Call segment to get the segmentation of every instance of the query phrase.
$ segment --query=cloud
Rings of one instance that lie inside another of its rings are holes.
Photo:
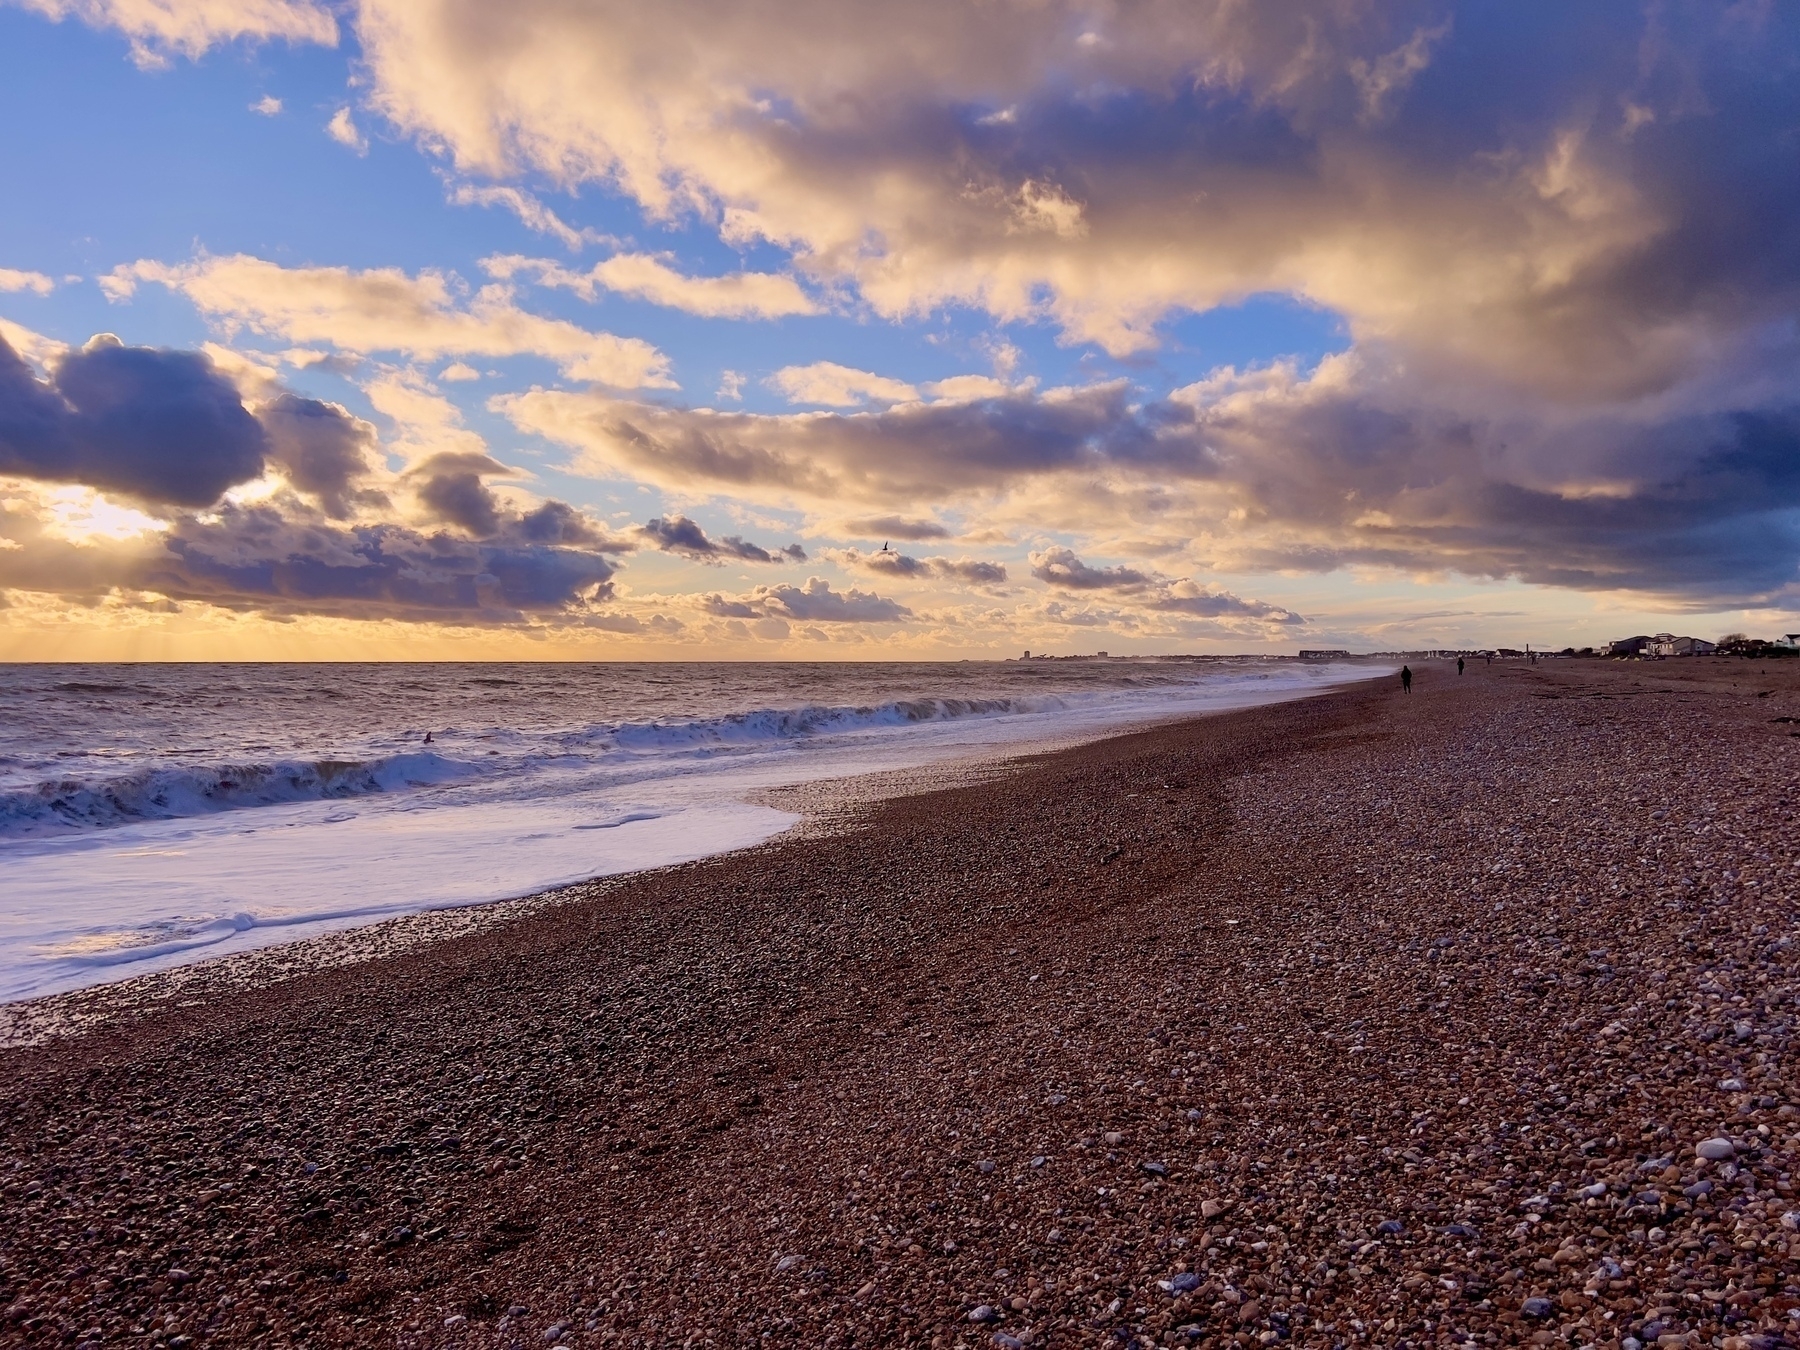
[[[48,296],[56,287],[53,279],[41,273],[0,267],[0,293],[14,293],[24,291],[30,291],[40,296]]]
[[[716,391],[716,397],[730,401],[741,401],[746,378],[742,373],[728,369],[721,373],[720,383]]]
[[[1417,28],[1405,44],[1374,59],[1352,58],[1348,68],[1361,97],[1361,110],[1364,121],[1379,119],[1386,114],[1394,101],[1430,63],[1432,46],[1449,32],[1452,23],[1447,19],[1433,28]]]
[[[743,596],[727,597],[715,593],[700,598],[702,611],[717,617],[744,619],[777,619],[816,623],[901,623],[913,617],[911,609],[873,593],[854,589],[838,593],[822,578],[812,577],[801,588],[790,585],[759,586]]]
[[[488,476],[506,476],[512,471],[482,452],[446,451],[430,455],[407,472],[416,496],[433,521],[454,526],[476,538],[489,538],[499,532],[503,505],[484,480]]]
[[[599,393],[545,390],[497,397],[491,405],[524,431],[577,448],[590,471],[634,475],[669,489],[705,485],[709,491],[733,491],[777,502],[803,498],[839,509],[850,503],[936,502],[1078,470],[1101,471],[1130,453],[1122,441],[1145,441],[1153,434],[1143,412],[1134,411],[1128,388],[1110,384],[962,404],[909,403],[877,412],[763,415],[732,410],[682,409],[613,398]]]
[[[970,558],[914,557],[895,550],[862,551],[849,549],[829,551],[828,556],[841,565],[881,576],[913,580],[937,580],[979,586],[991,586],[1005,583],[1008,574],[1004,564]]]
[[[125,346],[112,336],[101,334],[80,351],[66,354],[42,381],[8,344],[0,339],[0,474],[92,486],[159,503],[199,507],[215,502],[228,488],[259,476],[269,444],[265,430],[244,406],[237,388],[204,354]]]
[[[47,368],[63,358],[69,350],[68,344],[0,317],[0,339],[28,362],[40,368]]]
[[[58,21],[72,16],[94,28],[117,30],[130,40],[134,60],[144,68],[165,66],[173,55],[197,58],[212,46],[235,40],[265,41],[274,39],[331,46],[337,42],[337,26],[329,7],[309,0],[15,0],[26,8]]]
[[[1153,580],[1152,574],[1123,566],[1095,569],[1086,564],[1069,549],[1059,546],[1030,554],[1032,576],[1056,588],[1078,590],[1115,589],[1141,589]]]
[[[949,0],[893,8],[675,3],[649,16],[622,1],[519,0],[501,20],[448,0],[365,0],[359,22],[375,102],[395,124],[471,172],[608,184],[657,217],[714,223],[725,242],[787,248],[807,275],[854,288],[876,314],[901,319],[960,303],[1005,320],[1045,319],[1118,355],[1154,347],[1162,318],[1273,291],[1344,313],[1353,331],[1546,389],[1603,391],[1671,378],[1713,335],[1791,311],[1796,268],[1779,204],[1794,198],[1783,139],[1797,97],[1785,80],[1798,43],[1791,20],[1777,10],[1605,2],[1595,11],[1535,15],[1530,41],[1517,41],[1516,18],[1427,0],[1390,0],[1318,10],[1206,0],[1186,6],[995,5],[976,15]]]
[[[42,375],[0,340],[0,588],[93,604],[202,604],[281,617],[311,615],[493,626],[555,624],[667,633],[680,627],[597,608],[613,600],[614,557],[642,546],[637,535],[615,536],[573,506],[494,489],[487,480],[519,475],[485,454],[456,449],[424,452],[398,477],[387,472],[375,428],[338,405],[270,386],[270,396],[246,407],[238,380],[264,387],[270,376],[246,362],[237,378],[206,353],[132,347],[103,334],[79,350],[54,353]]]
[[[448,198],[453,205],[501,206],[513,212],[528,229],[555,237],[573,252],[590,243],[605,242],[608,237],[588,227],[577,228],[569,225],[531,193],[507,185],[478,185],[460,183],[449,185]]]
[[[369,148],[369,142],[356,125],[348,107],[340,107],[333,115],[326,127],[327,133],[332,139],[349,148],[359,155],[365,155]]]
[[[1305,620],[1287,609],[1261,601],[1244,599],[1184,578],[1178,579],[1121,565],[1103,568],[1092,568],[1067,547],[1055,546],[1029,555],[1033,577],[1056,589],[1070,591],[1101,591],[1124,597],[1124,603],[1150,611],[1207,619],[1246,618],[1281,624],[1302,624]]]
[[[1184,579],[1162,585],[1145,603],[1145,607],[1153,611],[1205,618],[1245,617],[1286,625],[1298,625],[1306,623],[1301,616],[1281,607],[1260,601],[1243,599],[1229,593],[1207,588],[1190,580]]]
[[[924,387],[934,398],[954,402],[965,402],[1005,396],[1013,391],[1013,387],[1002,380],[993,377],[973,374],[952,377],[929,383]]]
[[[110,299],[127,299],[142,282],[153,282],[181,292],[205,314],[230,330],[239,327],[298,343],[325,343],[354,352],[397,352],[425,361],[454,356],[539,356],[556,363],[567,376],[622,388],[672,388],[666,357],[646,341],[587,331],[565,321],[540,317],[517,308],[511,288],[492,284],[464,297],[451,277],[427,270],[412,277],[397,269],[354,270],[340,267],[285,267],[245,254],[172,265],[147,260],[116,268],[101,281]]]
[[[1662,604],[1776,603],[1795,592],[1800,551],[1800,398],[1768,408],[1739,402],[1736,386],[1696,384],[1690,399],[1715,405],[1701,411],[1552,409],[1471,399],[1463,389],[1445,390],[1403,356],[1372,347],[1326,360],[1310,373],[1286,364],[1242,372],[1225,370],[1158,400],[1116,384],[1013,394],[969,404],[906,404],[879,411],[771,415],[651,405],[592,394],[539,391],[494,400],[519,428],[577,448],[588,472],[635,475],[665,488],[835,509],[856,501],[984,510],[988,519],[1077,534],[1151,526],[1225,571],[1326,570],[1363,565],[1652,595]],[[1072,555],[1047,558],[1070,590],[1155,582],[1139,567],[1086,568]],[[1800,353],[1800,340],[1769,334],[1758,358],[1774,369]]]
[[[870,401],[891,403],[915,399],[918,391],[912,386],[900,381],[826,361],[820,361],[809,365],[784,367],[769,379],[770,385],[786,395],[791,402],[847,407]]]
[[[892,515],[853,518],[842,522],[842,528],[847,534],[872,538],[876,537],[918,541],[949,538],[953,533],[941,524],[930,519],[915,519]]]
[[[438,378],[445,381],[454,382],[466,382],[478,380],[481,373],[463,362],[453,362],[439,372]]]
[[[523,273],[541,285],[568,289],[592,301],[604,290],[704,317],[766,319],[819,313],[819,307],[789,275],[748,272],[709,277],[685,276],[659,258],[640,253],[620,253],[599,263],[587,272],[574,272],[550,261],[509,255],[486,259],[483,264],[490,274],[505,280]]]
[[[716,539],[707,536],[701,526],[685,516],[674,515],[667,518],[653,518],[641,528],[642,536],[656,548],[708,564],[721,564],[727,561],[773,563],[806,561],[806,551],[796,542],[773,552],[736,536],[726,536]]]
[[[283,103],[281,99],[271,95],[264,95],[261,99],[249,105],[249,110],[265,117],[271,117],[278,116],[283,110]]]
[[[327,517],[341,521],[360,509],[374,509],[388,505],[385,493],[366,485],[378,468],[378,447],[375,429],[339,405],[284,392],[257,410],[267,438],[267,456],[294,488],[314,498]]]
[[[97,597],[123,591],[282,617],[308,615],[482,625],[511,625],[530,622],[576,622],[612,597],[613,564],[598,551],[533,543],[510,537],[482,543],[443,532],[425,533],[392,523],[345,526],[328,521],[291,500],[221,505],[202,516],[178,514],[161,529],[121,538],[72,540],[58,536],[43,513],[14,493],[0,499],[0,535],[15,545],[0,551],[0,588],[54,595]]]
[[[579,547],[602,555],[632,552],[640,543],[634,536],[615,536],[576,508],[555,500],[525,506],[491,487],[488,478],[519,478],[519,471],[497,461],[484,451],[463,449],[432,452],[407,468],[399,482],[412,493],[423,520],[484,542],[532,546]]]
[[[452,174],[616,193],[640,203],[652,225],[702,232],[767,263],[759,284],[863,317],[911,320],[961,306],[1124,356],[1157,348],[1170,318],[1272,293],[1339,317],[1351,348],[1318,364],[1217,371],[1175,392],[1115,383],[1046,391],[1019,386],[996,348],[995,373],[916,385],[826,362],[787,367],[775,385],[809,407],[780,415],[677,407],[596,390],[541,389],[501,396],[490,407],[573,451],[576,466],[685,492],[801,506],[821,519],[866,512],[1063,539],[1093,557],[1118,539],[1150,540],[1203,574],[1368,567],[1636,593],[1677,605],[1785,604],[1799,595],[1800,491],[1793,470],[1800,420],[1800,181],[1792,172],[1800,23],[1779,5],[1643,5],[1630,0],[1537,9],[1526,31],[1508,9],[1398,0],[1328,6],[1051,3],[866,5],[520,0],[499,9],[445,0],[359,0],[359,106],[427,149]],[[662,353],[523,312],[505,284],[464,292],[452,278],[220,260],[168,273],[220,325],[423,361],[541,354],[572,380],[671,388]],[[581,290],[724,306],[731,291],[635,251],[609,273],[535,269]],[[1218,599],[1129,565],[1145,582],[1058,591],[1069,612],[1168,603],[1168,623]],[[256,25],[204,0],[156,0],[168,25],[218,41]],[[128,26],[126,5],[33,0],[38,11]],[[147,277],[126,268],[105,281],[116,296]]]

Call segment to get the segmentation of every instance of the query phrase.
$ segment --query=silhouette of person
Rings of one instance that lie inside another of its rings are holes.
[[[1410,694],[1411,685],[1413,677],[1409,667],[1404,665],[1401,672],[1401,679],[1404,693]]]
[[[433,744],[433,736],[432,732],[428,731],[424,739],[424,744]]]
[[[1464,672],[1464,667],[1465,663],[1463,658],[1459,656],[1457,663],[1458,672],[1460,677]]]

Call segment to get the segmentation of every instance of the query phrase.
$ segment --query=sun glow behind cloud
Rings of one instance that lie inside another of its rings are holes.
[[[39,498],[38,506],[45,514],[45,523],[51,533],[72,543],[81,544],[99,541],[121,541],[158,532],[162,522],[140,510],[114,502],[91,489],[64,486],[51,489]]]

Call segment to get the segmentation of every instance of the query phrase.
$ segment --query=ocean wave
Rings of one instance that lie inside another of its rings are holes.
[[[472,766],[425,751],[364,760],[291,760],[262,763],[146,768],[129,774],[107,778],[57,778],[0,793],[0,837],[17,837],[124,825],[142,821],[190,817],[243,808],[361,796],[454,781],[479,771]]]
[[[1050,711],[1065,707],[1065,700],[1052,696],[1031,697],[902,699],[864,706],[809,705],[786,709],[765,709],[706,718],[632,723],[597,729],[590,736],[628,750],[661,750],[756,745],[818,736],[975,717]]]

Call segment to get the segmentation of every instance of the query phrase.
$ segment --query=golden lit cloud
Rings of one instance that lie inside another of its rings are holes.
[[[569,377],[624,388],[673,388],[666,357],[645,340],[587,331],[564,320],[546,318],[519,309],[511,287],[494,283],[467,295],[445,274],[428,271],[411,276],[397,269],[356,270],[339,267],[286,267],[245,254],[172,265],[147,260],[114,269],[101,284],[114,301],[128,299],[142,282],[156,283],[182,293],[210,318],[230,329],[242,328],[293,342],[326,344],[351,352],[398,352],[422,361],[454,356],[538,356],[556,363]]]
[[[131,41],[133,58],[147,69],[165,65],[173,54],[195,59],[217,43],[239,40],[262,41],[272,40],[332,45],[338,40],[337,24],[329,6],[308,0],[12,0],[55,21],[73,17],[90,26],[118,31]]]
[[[544,286],[565,288],[591,300],[606,291],[710,318],[774,318],[818,313],[819,309],[790,275],[743,272],[720,276],[691,276],[680,273],[660,259],[644,254],[620,253],[578,273],[550,261],[513,256],[491,257],[482,264],[490,274],[504,280],[524,274]]]

